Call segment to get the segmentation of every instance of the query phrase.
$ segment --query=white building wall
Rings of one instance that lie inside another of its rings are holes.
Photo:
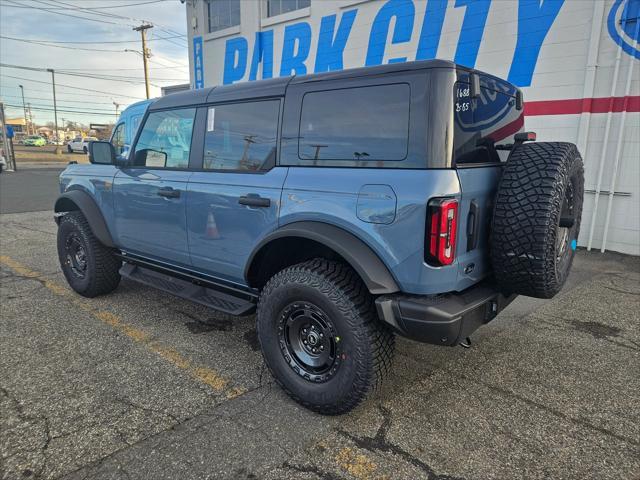
[[[473,52],[473,46],[463,41],[478,33],[479,47],[474,67],[507,79],[514,64],[527,55],[536,55],[535,32],[542,31],[543,39],[530,82],[514,81],[523,88],[526,104],[525,129],[538,132],[538,141],[568,141],[578,144],[585,161],[586,192],[579,245],[588,246],[592,228],[591,247],[600,249],[606,232],[606,249],[640,255],[640,61],[638,46],[628,34],[617,42],[606,25],[611,14],[617,20],[626,7],[632,18],[640,14],[640,0],[491,0],[457,1],[424,0],[311,0],[311,7],[266,19],[266,0],[241,0],[241,25],[209,34],[205,0],[187,0],[187,20],[189,25],[191,74],[194,86],[197,72],[192,41],[201,39],[204,87],[225,83],[225,57],[233,53],[226,67],[242,66],[242,56],[246,56],[246,69],[235,81],[249,81],[257,31],[273,35],[273,48],[263,44],[266,50],[273,52],[272,74],[279,77],[282,63],[285,28],[291,27],[310,32],[309,52],[303,62],[306,73],[314,73],[323,16],[336,15],[334,35],[341,21],[357,11],[341,55],[344,68],[365,66],[373,24],[379,25],[385,11],[397,12],[389,20],[382,63],[401,57],[416,60],[424,21],[430,26],[424,31],[438,41],[436,57],[454,61],[457,49],[464,53]],[[608,191],[612,186],[615,196],[600,193],[597,212],[592,223],[598,176],[602,164],[601,190]],[[445,7],[441,33],[437,31],[439,4]],[[263,60],[259,65],[256,79],[269,75]],[[483,4],[488,6],[485,26],[478,25]],[[240,38],[246,39],[246,49],[234,50],[231,46]],[[296,40],[294,53],[304,50],[304,40]],[[531,46],[514,55],[518,41]],[[610,116],[610,126],[606,145],[603,150],[607,120]],[[625,96],[629,112],[621,113]],[[629,69],[632,73],[630,88],[626,90]],[[625,123],[623,134],[619,135],[623,116]],[[610,201],[611,213],[608,225],[606,219]],[[615,178],[616,153],[620,152]],[[614,21],[618,35],[622,27]],[[402,37],[394,44],[394,33]],[[627,44],[624,51],[618,43]],[[615,97],[611,109],[610,97]]]

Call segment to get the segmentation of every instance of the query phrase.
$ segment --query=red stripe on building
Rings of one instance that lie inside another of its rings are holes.
[[[590,113],[594,113],[621,112],[625,110],[629,112],[640,112],[640,96],[627,96],[625,97],[609,97],[559,100],[537,101],[525,102],[524,108],[525,116],[558,115]]]
[[[495,142],[498,142],[503,139],[518,132],[524,125],[524,116],[522,114],[515,120],[486,136],[490,138]]]

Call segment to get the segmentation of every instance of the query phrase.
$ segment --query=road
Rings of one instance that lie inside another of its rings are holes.
[[[15,213],[47,210],[52,211],[55,200],[59,194],[58,177],[65,165],[47,168],[23,168],[18,164],[18,172],[3,172],[0,176],[0,213]]]
[[[253,317],[232,318],[125,280],[114,293],[91,300],[70,291],[57,264],[55,228],[49,208],[42,212],[0,214],[0,477],[4,479],[36,478],[87,479],[379,479],[637,479],[640,468],[640,335],[639,322],[640,259],[617,255],[579,252],[568,284],[559,296],[549,301],[519,298],[493,321],[473,335],[472,349],[436,347],[399,339],[393,371],[381,394],[347,415],[326,418],[297,406],[274,384],[261,359]]]

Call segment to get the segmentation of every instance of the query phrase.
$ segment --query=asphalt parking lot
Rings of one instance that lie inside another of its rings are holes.
[[[7,213],[0,215],[0,472],[3,479],[50,478],[79,479],[475,479],[640,479],[640,301],[640,259],[626,256],[579,251],[570,280],[561,295],[550,301],[519,298],[490,324],[475,332],[472,349],[438,347],[399,340],[393,372],[381,394],[349,415],[325,418],[299,407],[275,386],[262,363],[252,317],[232,318],[125,280],[113,294],[89,301],[70,291],[59,269],[55,244],[56,228],[50,211],[16,211],[14,198],[2,197]]]
[[[59,191],[57,180],[60,173],[66,165],[52,166],[41,168],[26,167],[22,164],[18,164],[18,172],[7,172],[0,174],[0,213],[14,213],[36,211],[51,209]],[[29,192],[27,196],[24,192]]]

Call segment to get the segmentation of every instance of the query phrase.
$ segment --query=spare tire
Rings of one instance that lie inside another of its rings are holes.
[[[570,270],[575,253],[579,231],[583,203],[584,185],[583,163],[575,144],[560,142],[540,142],[519,145],[512,151],[506,164],[498,188],[493,215],[490,239],[491,260],[496,280],[503,291],[539,298],[551,298],[558,293],[564,284]]]

